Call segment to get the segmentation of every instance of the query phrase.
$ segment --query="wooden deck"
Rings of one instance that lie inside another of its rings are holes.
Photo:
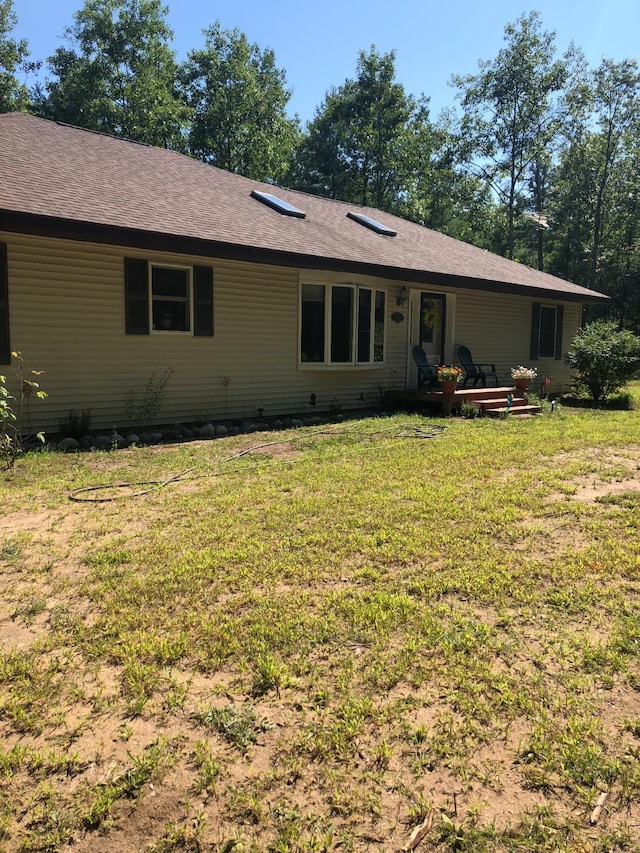
[[[530,405],[526,394],[512,386],[458,389],[452,394],[446,394],[436,389],[430,390],[390,389],[387,393],[387,397],[391,405],[396,406],[408,405],[415,407],[421,404],[439,405],[444,415],[449,416],[455,411],[459,409],[463,403],[475,403],[480,407],[482,414],[491,415],[501,415],[508,411],[514,414],[536,414],[541,412],[540,406]]]

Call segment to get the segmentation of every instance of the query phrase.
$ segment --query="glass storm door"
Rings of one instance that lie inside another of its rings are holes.
[[[442,364],[444,360],[446,319],[446,299],[444,295],[420,291],[411,293],[411,325],[409,355],[409,387],[417,387],[417,369],[411,353],[412,347],[417,344],[421,346],[431,364],[436,365]]]

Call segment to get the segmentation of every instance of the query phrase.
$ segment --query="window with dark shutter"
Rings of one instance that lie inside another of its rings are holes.
[[[149,335],[149,288],[148,265],[146,260],[127,258],[125,262],[125,328],[127,334]]]
[[[213,287],[213,271],[211,267],[201,266],[194,266],[193,271],[194,331],[194,336],[213,336],[214,332]]]
[[[11,360],[10,330],[9,317],[8,271],[7,245],[4,243],[0,243],[0,364],[10,364]]]

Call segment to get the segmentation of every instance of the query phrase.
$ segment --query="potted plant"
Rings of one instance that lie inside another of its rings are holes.
[[[446,394],[451,394],[455,393],[456,387],[462,376],[462,369],[456,366],[442,365],[437,368],[437,379],[440,385],[442,392]]]
[[[516,389],[526,391],[531,381],[537,377],[537,370],[520,365],[511,369],[511,375]]]

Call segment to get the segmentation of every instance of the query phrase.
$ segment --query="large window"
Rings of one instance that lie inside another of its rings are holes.
[[[385,311],[385,291],[354,285],[303,284],[301,288],[301,313],[300,362],[305,363],[346,365],[382,363],[384,359]]]
[[[211,267],[202,266],[184,267],[155,264],[143,259],[127,258],[125,262],[125,317],[127,334],[147,335],[151,332],[168,333],[190,333],[196,336],[213,336],[213,271]]]
[[[558,360],[562,358],[563,305],[547,305],[534,302],[532,311],[531,360],[547,358]]]

